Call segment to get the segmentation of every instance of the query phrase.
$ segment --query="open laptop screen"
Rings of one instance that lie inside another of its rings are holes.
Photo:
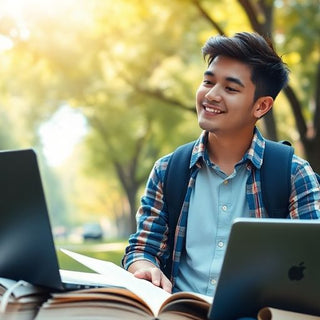
[[[61,289],[61,281],[59,270],[44,193],[41,181],[36,155],[32,149],[21,150],[5,151],[0,152],[0,277],[4,277],[16,280],[23,280],[38,285],[56,289]]]

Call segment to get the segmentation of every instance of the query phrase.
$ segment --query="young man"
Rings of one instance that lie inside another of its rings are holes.
[[[157,161],[150,175],[137,217],[137,232],[131,236],[122,265],[139,278],[146,279],[168,291],[193,291],[212,296],[221,267],[232,222],[237,217],[269,217],[262,203],[260,180],[260,171],[263,160],[265,141],[255,125],[272,107],[275,98],[288,81],[288,69],[269,44],[260,35],[242,32],[231,38],[220,36],[209,39],[203,48],[203,55],[208,61],[208,66],[196,95],[196,105],[199,125],[204,131],[195,144],[190,161],[192,172],[186,195],[177,226],[173,256],[172,276],[170,281],[161,270],[166,263],[169,253],[167,242],[168,230],[168,215],[163,195],[163,183],[167,164],[171,154],[164,157]],[[312,169],[306,161],[294,155],[291,170],[292,191],[289,201],[289,218],[314,219],[320,218],[320,188]]]

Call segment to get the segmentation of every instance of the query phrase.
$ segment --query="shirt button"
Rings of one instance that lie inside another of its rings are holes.
[[[216,285],[217,282],[216,279],[211,279],[211,281],[210,281],[212,285]]]
[[[224,185],[227,185],[229,182],[229,180],[224,180],[223,184],[224,182]]]
[[[224,242],[223,241],[219,241],[218,243],[218,247],[222,248],[224,246]]]
[[[228,206],[224,205],[223,204],[222,209],[224,212],[227,211],[227,207]]]

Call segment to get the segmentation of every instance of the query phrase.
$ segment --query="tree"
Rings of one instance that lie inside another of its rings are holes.
[[[115,96],[112,100],[115,106],[102,104],[101,108],[97,108],[97,104],[87,108],[86,113],[93,132],[89,135],[88,144],[91,150],[90,165],[95,167],[97,171],[104,175],[108,180],[116,174],[118,181],[128,200],[130,212],[130,226],[129,231],[133,232],[135,228],[135,217],[137,202],[137,196],[141,185],[145,182],[154,158],[159,156],[160,151],[166,144],[159,128],[167,127],[167,132],[172,131],[179,119],[172,118],[172,112],[164,112],[165,106],[159,107],[158,111],[151,108],[146,98],[139,102],[136,95],[129,95],[124,100],[122,95],[118,100]],[[157,135],[158,139],[152,139],[152,135]],[[156,119],[152,118],[155,114],[159,115]],[[119,94],[119,87],[114,93]],[[166,122],[166,124],[160,122]]]
[[[319,1],[315,0],[305,1],[294,1],[292,6],[288,6],[287,10],[282,10],[279,14],[278,20],[280,25],[279,27],[283,29],[285,35],[282,47],[292,54],[291,60],[291,64],[294,68],[292,74],[292,86],[289,86],[285,91],[295,118],[296,123],[296,127],[299,133],[300,140],[303,145],[306,157],[310,162],[316,171],[320,171],[320,83],[320,18]],[[290,21],[292,24],[287,24],[283,21]]]

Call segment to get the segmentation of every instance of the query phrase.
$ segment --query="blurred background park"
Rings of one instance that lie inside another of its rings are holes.
[[[290,84],[279,96],[271,113],[258,124],[267,137],[276,140],[288,139],[292,142],[298,154],[308,159],[316,171],[320,171],[320,0],[59,0],[0,0],[0,149],[34,148],[37,152],[56,244],[103,259],[111,260],[119,264],[127,238],[135,229],[135,213],[148,175],[155,160],[181,144],[197,138],[200,132],[197,123],[195,109],[195,93],[206,66],[201,54],[201,47],[209,37],[219,34],[231,35],[239,31],[255,31],[270,38],[278,52],[291,69]],[[63,267],[68,266],[70,262],[59,256]]]

